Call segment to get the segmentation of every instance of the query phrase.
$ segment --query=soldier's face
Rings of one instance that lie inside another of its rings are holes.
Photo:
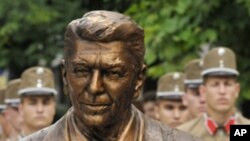
[[[39,130],[50,125],[53,121],[56,109],[56,104],[55,97],[51,95],[50,96],[46,96],[42,95],[44,96],[23,96],[22,101],[20,105],[20,112],[23,117],[24,124],[27,128]]]
[[[157,101],[156,112],[157,113],[156,116],[158,120],[167,125],[171,127],[175,127],[183,123],[189,119],[188,113],[189,115],[189,113],[186,107],[187,106],[184,106],[181,100],[170,100],[162,99]]]
[[[188,109],[192,115],[192,117],[196,117],[205,112],[205,100],[203,96],[199,94],[199,88],[188,88],[186,89],[186,93],[183,97],[183,102],[187,105]]]
[[[83,41],[76,41],[75,54],[71,58],[67,58],[65,68],[64,81],[68,87],[70,96],[74,109],[74,113],[78,119],[86,125],[91,126],[105,126],[114,123],[123,118],[123,116],[127,114],[130,109],[131,102],[134,94],[138,92],[142,80],[138,79],[138,74],[135,70],[135,60],[128,50],[122,42],[115,42],[103,43]]]
[[[8,125],[12,127],[13,128],[9,128],[13,131],[11,132],[15,131],[19,132],[21,130],[22,120],[22,116],[19,114],[18,107],[13,107],[8,105],[6,109],[3,111],[5,119],[6,119],[7,124],[10,124]]]
[[[205,82],[201,87],[201,93],[204,94],[206,103],[207,103],[207,109],[208,111],[224,113],[232,112],[233,111],[235,107],[235,103],[239,93],[240,89],[239,83],[237,83],[235,79],[232,77],[222,77],[216,76],[214,77],[211,76],[207,77]]]
[[[154,119],[156,119],[155,114],[155,101],[148,101],[143,103],[143,108],[144,114]]]

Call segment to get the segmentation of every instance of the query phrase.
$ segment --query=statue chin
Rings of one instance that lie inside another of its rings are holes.
[[[83,120],[85,125],[88,126],[104,127],[112,123],[114,120],[109,120],[112,119],[107,116],[109,115],[104,114],[106,115],[85,115],[83,116]]]

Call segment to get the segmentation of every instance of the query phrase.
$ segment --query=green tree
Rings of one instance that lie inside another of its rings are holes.
[[[85,0],[83,1],[75,0],[20,0],[16,1],[10,0],[3,0],[0,4],[0,64],[0,68],[8,68],[10,72],[10,79],[14,78],[19,76],[23,70],[29,66],[41,64],[51,67],[51,61],[55,59],[58,55],[62,53],[64,31],[68,23],[72,20],[81,17],[85,12],[98,9],[113,10],[122,12],[130,6],[132,0]]]
[[[66,0],[16,0],[18,1],[10,0],[1,0],[0,5],[0,74],[3,68],[9,71],[9,79],[12,79],[20,77],[21,73],[28,67],[36,65],[43,65],[52,68],[55,73],[56,81],[59,93],[63,93],[62,87],[62,83],[59,66],[51,65],[60,62],[63,50],[64,31],[68,23],[74,19],[81,17],[86,12],[92,10],[112,10],[122,12],[130,6],[132,0]],[[65,95],[60,95],[58,100],[64,105],[69,102]],[[64,106],[59,105],[59,109],[64,112]]]
[[[242,91],[241,98],[246,99],[250,99],[249,82],[250,84],[250,72],[249,74],[250,64],[249,59],[250,51],[248,48],[250,44],[248,37],[249,37],[250,23],[250,0],[208,0],[210,1],[202,0],[164,0],[155,1],[149,0],[144,0],[134,4],[125,12],[134,18],[145,30],[145,42],[147,50],[145,62],[147,63],[149,67],[147,73],[148,77],[155,79],[167,72],[174,71],[182,71],[185,64],[192,59],[202,57],[200,52],[206,50],[205,45],[212,47],[217,46],[225,46],[233,49],[237,53],[238,68],[241,74],[239,78],[242,86]]]

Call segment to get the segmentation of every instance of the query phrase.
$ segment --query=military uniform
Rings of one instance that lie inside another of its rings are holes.
[[[43,95],[51,95],[51,94],[55,95],[57,94],[57,90],[55,88],[54,74],[53,73],[50,69],[44,67],[38,66],[34,67],[29,68],[23,72],[21,78],[21,82],[20,87],[18,93],[21,96],[25,96],[42,94]]]
[[[6,90],[5,95],[5,99],[4,101],[7,107],[5,112],[10,114],[7,115],[10,117],[12,117],[6,121],[9,125],[7,126],[9,126],[8,133],[9,131],[6,141],[16,141],[18,140],[18,136],[20,132],[22,124],[22,118],[18,111],[18,107],[20,103],[20,99],[18,94],[17,93],[18,90],[20,85],[21,80],[19,79],[14,79],[9,82],[7,87]],[[7,111],[10,110],[9,112]],[[16,117],[13,117],[14,116]]]
[[[184,74],[181,72],[169,72],[171,73],[167,73],[161,77],[160,78],[157,85],[157,102],[156,111],[157,109],[156,115],[157,119],[163,123],[174,128],[175,127],[189,120],[190,119],[189,112],[186,108],[182,101],[182,97],[183,97],[185,93],[184,90]],[[167,107],[173,107],[171,108],[165,108]]]
[[[171,73],[167,73],[160,78],[157,84],[157,95],[156,93],[157,99],[162,99],[160,98],[167,99],[181,99],[185,92],[184,91],[184,74],[181,72],[169,72]]]
[[[193,59],[195,60],[191,60],[185,67],[184,71],[185,77],[184,82],[186,87],[194,88],[198,88],[202,83],[202,78],[201,74],[202,68],[202,60],[198,59]]]
[[[199,88],[203,81],[202,78],[201,74],[202,68],[202,64],[203,64],[201,59],[194,59],[187,63],[184,70],[185,78],[184,82],[185,84],[185,91],[186,93],[183,98],[183,103],[187,106],[190,113],[190,120],[195,118],[201,114],[205,111],[205,101],[203,97],[201,97],[199,90]]]
[[[230,112],[234,112],[234,114],[230,116],[232,117],[226,117],[229,119],[225,119],[223,125],[219,125],[219,124],[215,122],[214,117],[210,117],[210,116],[209,112],[194,119],[184,124],[177,127],[179,129],[187,132],[202,138],[205,141],[229,141],[229,137],[230,125],[241,124],[250,124],[250,120],[244,118],[241,114],[230,109]],[[231,78],[236,78],[239,74],[239,73],[236,68],[236,58],[234,53],[231,49],[223,47],[218,47],[213,49],[204,57],[203,64],[202,74],[203,78],[207,78],[211,76],[211,78],[218,78],[212,82],[216,82],[220,83],[219,78],[223,77],[222,78],[221,82],[225,83],[226,80],[229,81],[231,76]],[[217,117],[219,112],[215,113],[211,107],[206,108],[210,108],[210,112],[214,112],[213,114],[217,113]],[[222,113],[221,113],[220,117],[226,114]],[[221,95],[217,92],[216,90],[216,95]],[[229,87],[232,88],[234,91],[234,87]],[[211,103],[211,98],[210,101],[206,101]],[[226,95],[226,92],[222,93]],[[235,97],[230,97],[235,99],[236,101]],[[211,106],[215,106],[217,105],[213,105]],[[232,81],[229,82],[233,83]],[[232,83],[230,86],[233,85]],[[232,95],[232,93],[229,94]]]
[[[57,90],[55,89],[55,85],[54,76],[53,72],[48,68],[40,66],[35,66],[27,69],[22,73],[21,77],[21,81],[18,93],[21,99],[23,99],[27,97],[44,96],[56,96],[57,94]],[[21,132],[19,135],[19,139],[23,138],[23,137],[27,136],[28,133],[25,133],[24,128],[22,128]],[[26,119],[24,119],[23,127],[24,126],[26,126]]]
[[[20,98],[18,94],[17,93],[20,86],[21,79],[15,79],[10,81],[6,90],[5,99],[5,104],[8,106],[17,108],[20,103]]]
[[[0,92],[0,115],[1,113],[0,118],[0,141],[5,141],[5,137],[2,127],[3,118],[2,120],[3,117],[2,112],[6,107],[5,102],[4,104],[5,93],[5,89],[1,89]]]
[[[229,141],[229,126],[232,124],[250,124],[250,120],[247,119],[242,116],[241,114],[237,113],[234,117],[225,123],[224,127],[218,127],[211,119],[207,118],[206,119],[206,115],[202,115],[188,122],[177,127],[177,129],[184,131],[201,138],[205,141]]]
[[[213,49],[204,57],[203,61],[203,65],[201,74],[203,77],[206,76],[231,76],[238,76],[239,74],[239,73],[236,68],[237,68],[236,63],[236,57],[234,53],[231,49],[224,47],[218,47]]]
[[[7,90],[3,89],[0,89],[0,113],[6,108],[5,101],[5,91]]]

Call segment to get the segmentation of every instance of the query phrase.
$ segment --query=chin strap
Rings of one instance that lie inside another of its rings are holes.
[[[224,125],[220,126],[210,117],[207,116],[207,114],[204,114],[205,122],[205,126],[210,134],[213,135],[220,129],[221,129],[227,133],[228,135],[230,131],[230,125],[232,125],[236,124],[236,115],[230,117],[229,120],[224,123]]]

